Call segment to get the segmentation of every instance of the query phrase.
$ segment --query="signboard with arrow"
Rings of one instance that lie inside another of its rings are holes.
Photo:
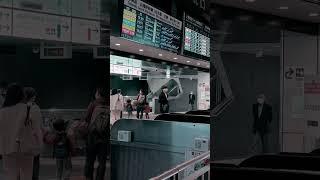
[[[296,80],[300,80],[304,78],[304,68],[302,67],[288,67],[285,72],[284,75],[287,80],[296,79]]]
[[[72,23],[72,42],[76,43],[85,44],[100,45],[101,40],[101,36],[100,23],[99,21],[86,20],[82,19],[73,18]]]

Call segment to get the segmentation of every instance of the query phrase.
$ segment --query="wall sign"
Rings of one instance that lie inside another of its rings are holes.
[[[72,42],[85,44],[100,45],[101,30],[99,21],[92,21],[81,19],[79,19],[73,18],[72,23]]]
[[[17,10],[13,10],[13,36],[19,37],[36,39],[51,40],[67,42],[71,42],[71,18],[64,17],[30,12]]]

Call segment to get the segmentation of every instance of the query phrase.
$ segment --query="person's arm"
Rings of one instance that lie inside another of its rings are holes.
[[[252,108],[253,124],[252,130],[255,135],[257,131],[256,128],[256,111],[255,113],[256,109],[255,111],[255,105],[253,105]]]
[[[89,123],[91,120],[91,119],[95,106],[93,102],[91,102],[88,107],[85,118],[85,122]]]
[[[35,105],[31,107],[31,113],[32,111],[31,118],[32,122],[33,130],[37,139],[41,148],[42,144],[43,146],[43,142],[42,127],[42,121],[43,121],[40,109],[37,105]]]

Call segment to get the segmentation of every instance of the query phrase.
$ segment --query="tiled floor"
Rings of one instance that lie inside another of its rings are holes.
[[[55,171],[56,168],[54,159],[46,158],[42,158],[40,164],[41,162],[40,175],[40,180],[56,180],[55,175],[56,172]],[[73,158],[72,163],[73,161],[73,168],[72,179],[75,180],[82,180],[84,164],[84,158],[82,157],[76,157],[78,158]],[[0,180],[5,180],[3,171],[2,162],[0,159]],[[106,176],[105,180],[109,180],[110,174],[110,164],[108,161],[107,166]]]

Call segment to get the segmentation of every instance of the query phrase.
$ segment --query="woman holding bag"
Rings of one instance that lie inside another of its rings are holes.
[[[33,172],[33,162],[34,156],[38,154],[40,150],[42,144],[41,123],[41,116],[40,109],[36,106],[31,106],[23,102],[24,98],[24,94],[23,87],[17,84],[11,84],[8,88],[5,101],[3,107],[0,111],[0,153],[3,157],[3,168],[4,166],[6,180],[17,180],[19,176],[21,180],[31,180]]]

